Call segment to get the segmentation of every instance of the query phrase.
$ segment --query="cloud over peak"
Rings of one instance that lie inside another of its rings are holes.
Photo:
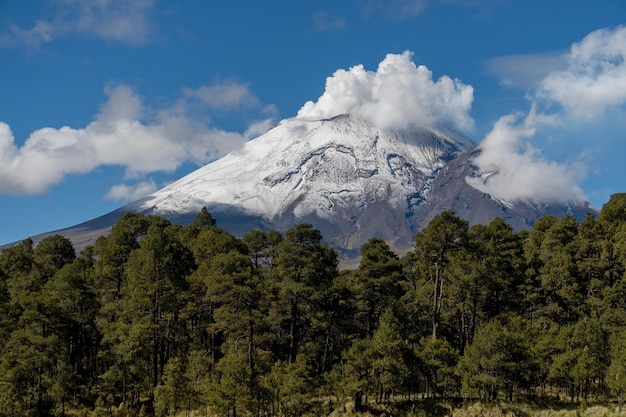
[[[390,127],[401,128],[412,124],[430,126],[445,122],[458,129],[466,131],[473,128],[473,121],[469,114],[473,100],[473,87],[444,75],[435,81],[432,72],[423,65],[417,66],[411,61],[412,54],[408,51],[401,54],[388,54],[378,67],[377,72],[367,71],[361,64],[346,70],[340,69],[327,79],[324,93],[315,102],[309,101],[299,111],[297,117],[306,120],[331,118],[341,114],[350,114],[370,121],[383,128]]]
[[[479,145],[480,153],[472,161],[480,168],[481,176],[466,178],[467,182],[474,187],[499,199],[510,201],[523,201],[538,203],[581,201],[584,197],[578,183],[585,174],[585,168],[578,164],[561,164],[544,159],[539,151],[530,142],[539,129],[554,122],[551,118],[536,114],[534,107],[520,122],[521,114],[513,114],[501,117]]]

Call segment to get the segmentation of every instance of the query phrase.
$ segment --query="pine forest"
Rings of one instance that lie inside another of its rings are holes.
[[[529,403],[548,400],[580,411],[581,404],[608,404],[620,413],[626,386],[626,194],[615,194],[596,216],[589,214],[581,223],[572,217],[542,217],[528,230],[516,232],[502,219],[473,227],[450,211],[443,212],[415,234],[413,250],[399,258],[384,240],[372,238],[360,248],[361,258],[356,269],[339,269],[338,253],[326,244],[321,233],[309,224],[298,225],[284,232],[253,230],[239,238],[220,228],[205,208],[185,227],[157,217],[127,212],[113,227],[111,232],[77,254],[70,240],[57,234],[35,244],[29,239],[0,252],[0,416],[296,416],[391,415],[446,415],[479,402]]]

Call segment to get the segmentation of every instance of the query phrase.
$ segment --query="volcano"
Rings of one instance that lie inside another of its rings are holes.
[[[53,233],[67,236],[78,249],[94,242],[97,236],[107,233],[118,218],[127,212],[137,212],[164,217],[172,221],[185,224],[192,220],[202,207],[206,207],[221,227],[238,236],[254,229],[283,231],[300,223],[310,223],[321,231],[326,241],[347,259],[357,257],[360,246],[373,236],[383,239],[401,255],[411,247],[413,235],[443,210],[452,210],[471,224],[486,224],[497,217],[503,218],[516,230],[530,228],[537,219],[548,214],[560,217],[568,213],[580,220],[588,213],[597,211],[584,201],[561,204],[539,204],[531,202],[512,202],[495,199],[468,184],[467,178],[480,178],[480,174],[472,162],[472,157],[480,151],[472,140],[446,126],[429,127],[415,126],[399,129],[381,129],[369,122],[349,115],[342,115],[330,119],[318,120],[286,119],[258,138],[248,142],[244,147],[208,164],[152,194],[99,218],[62,230],[38,236],[36,240]]]

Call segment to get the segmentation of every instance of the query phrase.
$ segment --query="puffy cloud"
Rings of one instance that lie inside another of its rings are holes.
[[[493,129],[479,145],[481,152],[474,160],[482,176],[466,179],[471,185],[498,198],[505,200],[524,200],[536,202],[564,202],[582,199],[583,195],[578,184],[585,178],[586,168],[582,163],[558,163],[545,160],[538,150],[531,145],[531,139],[537,136],[545,137],[545,133],[555,126],[572,134],[570,126],[574,124],[579,132],[600,124],[608,125],[609,118],[604,117],[610,110],[622,114],[626,103],[626,27],[620,26],[613,29],[603,29],[592,32],[581,41],[572,45],[568,53],[530,56],[516,56],[499,58],[489,64],[500,75],[506,75],[507,68],[513,80],[521,80],[520,84],[535,87],[528,92],[527,97],[533,101],[532,109],[522,123],[518,123],[519,115],[504,116],[495,124]],[[554,68],[537,81],[538,76],[550,67]]]
[[[257,121],[243,134],[210,128],[206,123],[192,118],[185,113],[185,103],[183,98],[176,106],[156,111],[147,108],[136,93],[129,86],[122,85],[105,89],[108,99],[102,106],[92,122],[83,128],[62,127],[58,129],[47,127],[34,131],[19,149],[8,124],[0,122],[0,192],[18,194],[36,194],[44,192],[51,186],[60,182],[69,174],[84,174],[104,165],[125,166],[126,178],[139,178],[149,173],[159,171],[172,172],[182,164],[189,161],[199,164],[215,159],[241,146],[262,128],[271,124],[269,120]],[[110,197],[133,194],[135,189],[118,187],[109,192]]]
[[[106,199],[127,201],[132,200],[137,200],[150,194],[156,191],[157,187],[154,181],[151,180],[147,181],[142,181],[132,185],[120,184],[111,187],[105,196]]]
[[[75,34],[82,34],[94,36],[101,39],[117,41],[134,45],[140,45],[146,42],[151,31],[150,26],[150,16],[154,8],[155,0],[55,0],[56,7],[56,13],[48,19],[39,19],[31,29],[25,29],[9,22],[8,31],[0,36],[0,47],[38,49],[43,43],[50,42],[60,35]]]
[[[315,102],[308,101],[299,111],[297,117],[306,120],[331,118],[341,114],[351,114],[368,120],[381,127],[405,127],[412,124],[425,125],[435,125],[439,123],[447,123],[461,130],[470,130],[473,126],[473,121],[469,115],[473,99],[473,87],[444,75],[434,82],[432,72],[423,65],[417,66],[411,61],[412,54],[408,51],[401,54],[388,54],[378,67],[376,72],[367,71],[361,64],[346,70],[340,69],[327,79],[324,94]]]
[[[538,99],[559,103],[569,115],[575,118],[591,119],[601,115],[610,107],[623,106],[626,102],[626,27],[620,26],[613,29],[603,29],[595,31],[586,36],[581,42],[573,44],[567,57],[568,63],[566,69],[550,73],[541,83],[535,95]]]
[[[538,149],[534,148],[530,142],[540,128],[555,122],[551,117],[536,114],[534,107],[521,123],[519,115],[507,115],[498,120],[491,131],[479,145],[480,153],[473,160],[481,172],[481,176],[466,178],[467,182],[474,187],[499,199],[509,201],[516,201],[520,200],[538,203],[579,201],[585,198],[578,184],[585,175],[585,168],[580,164],[562,164],[544,159]]]

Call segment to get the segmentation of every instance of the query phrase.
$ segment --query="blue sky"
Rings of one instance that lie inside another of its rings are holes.
[[[482,145],[484,152],[479,164],[484,173],[499,172],[477,187],[505,199],[554,200],[583,197],[599,207],[614,193],[626,191],[626,114],[626,2],[619,0],[400,0],[266,1],[62,0],[0,1],[0,244],[77,224],[106,213],[155,190],[240,146],[283,118],[295,117],[307,102],[312,101],[300,116],[364,110],[368,100],[388,103],[392,109],[406,109],[405,102],[421,102],[409,110],[428,114],[419,120],[450,122]],[[345,104],[346,87],[353,102]]]

